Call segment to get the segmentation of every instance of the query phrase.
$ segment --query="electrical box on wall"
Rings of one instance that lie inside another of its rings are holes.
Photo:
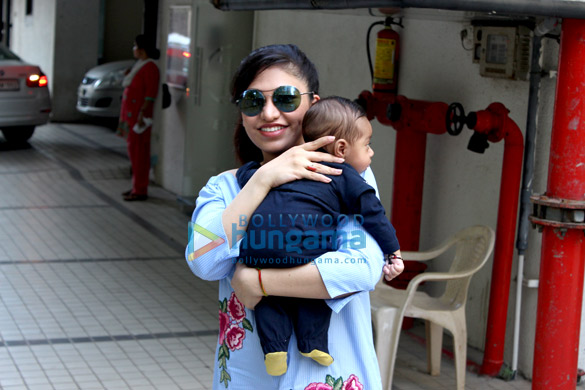
[[[474,62],[480,63],[480,75],[486,77],[505,78],[519,80],[527,80],[529,76],[530,66],[530,45],[531,31],[528,27],[520,25],[521,26],[474,26]]]

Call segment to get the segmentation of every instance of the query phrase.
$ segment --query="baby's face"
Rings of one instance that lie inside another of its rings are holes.
[[[366,117],[361,117],[356,121],[356,125],[361,135],[356,141],[352,142],[348,151],[345,156],[345,162],[349,164],[353,167],[360,173],[366,170],[370,166],[374,151],[370,148],[370,143],[372,135],[372,126]]]

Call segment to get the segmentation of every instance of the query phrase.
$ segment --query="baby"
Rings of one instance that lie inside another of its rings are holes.
[[[386,256],[393,257],[400,250],[395,230],[386,217],[383,207],[372,188],[360,175],[369,167],[374,152],[370,147],[372,128],[361,107],[348,99],[333,96],[317,101],[307,112],[303,120],[303,135],[306,142],[328,135],[336,136],[336,140],[325,147],[324,151],[346,159],[344,164],[320,163],[344,170],[340,176],[329,176],[333,181],[325,183],[304,179],[287,183],[271,190],[252,216],[245,236],[240,245],[240,261],[251,267],[262,268],[288,268],[310,262],[327,252],[339,249],[339,242],[356,249],[365,246],[365,236],[362,230],[351,231],[351,238],[336,229],[352,220],[358,222],[377,242]],[[300,353],[328,367],[333,361],[328,348],[328,330],[332,311],[324,300],[269,296],[265,296],[255,308],[256,325],[264,353],[267,372],[271,375],[278,376],[286,372],[288,343],[294,329]],[[259,162],[249,162],[239,168],[236,175],[239,184],[242,188],[260,166]]]

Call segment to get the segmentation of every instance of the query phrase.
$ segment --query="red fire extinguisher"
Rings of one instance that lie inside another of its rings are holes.
[[[392,18],[387,17],[384,23],[384,28],[378,32],[376,42],[376,51],[373,76],[373,92],[397,93],[397,88],[399,57],[399,34],[390,27],[394,23]]]

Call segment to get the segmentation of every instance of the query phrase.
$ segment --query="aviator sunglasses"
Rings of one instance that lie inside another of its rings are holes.
[[[300,106],[302,95],[309,94],[313,96],[314,92],[309,92],[301,93],[296,87],[290,86],[280,86],[273,91],[272,98],[273,104],[280,112],[293,112]],[[266,97],[261,91],[254,89],[250,89],[243,92],[240,97],[236,102],[241,112],[247,116],[256,116],[261,112],[266,102]]]

